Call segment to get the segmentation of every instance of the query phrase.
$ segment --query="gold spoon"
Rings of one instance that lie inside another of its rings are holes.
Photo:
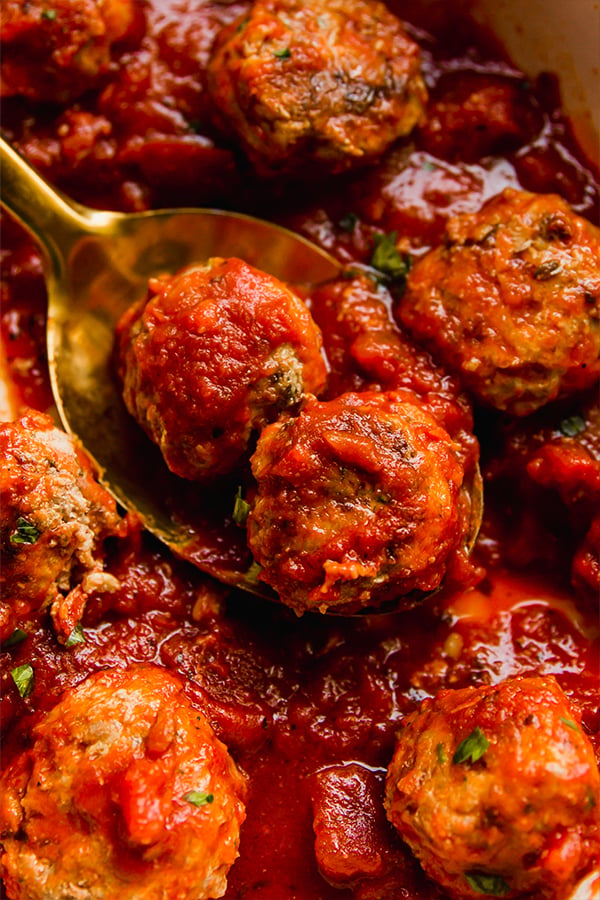
[[[138,514],[145,527],[175,553],[224,583],[273,599],[274,593],[256,579],[244,532],[232,519],[238,484],[223,482],[214,490],[198,487],[169,473],[157,447],[148,439],[127,412],[112,372],[114,327],[124,310],[147,292],[148,279],[215,256],[240,258],[292,285],[315,285],[340,275],[342,266],[329,254],[297,234],[276,225],[242,214],[202,209],[173,209],[130,214],[93,210],[72,201],[51,187],[7,142],[0,137],[0,159],[3,169],[1,202],[30,233],[42,249],[48,294],[47,348],[51,384],[58,413],[66,430],[77,438],[96,463],[103,484],[125,508]],[[473,526],[468,539],[471,550],[481,521],[480,484],[477,474],[473,504]]]

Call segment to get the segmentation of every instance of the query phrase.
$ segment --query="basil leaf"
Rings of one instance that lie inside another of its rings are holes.
[[[9,541],[13,544],[32,544],[36,542],[39,537],[41,532],[31,523],[24,518],[19,517],[16,524],[17,526],[15,530],[10,534]]]
[[[33,689],[34,672],[32,666],[29,664],[23,664],[12,669],[11,675],[21,697],[24,698],[28,697],[31,693]]]
[[[458,764],[470,761],[474,763],[481,758],[489,747],[489,742],[477,725],[468,737],[463,740],[459,745],[453,756],[453,763]]]
[[[193,805],[200,807],[212,803],[214,799],[214,795],[203,791],[190,791],[183,795],[183,799]]]
[[[491,896],[503,896],[510,893],[511,889],[505,879],[498,875],[477,872],[465,873],[466,879],[472,889],[479,893]]]

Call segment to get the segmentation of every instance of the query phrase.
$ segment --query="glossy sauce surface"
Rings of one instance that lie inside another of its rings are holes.
[[[477,588],[456,596],[440,596],[407,613],[349,619],[304,615],[226,591],[168,554],[143,533],[109,545],[109,569],[122,583],[117,593],[93,596],[83,620],[85,642],[66,649],[58,645],[46,616],[30,618],[26,641],[1,653],[4,761],[26,744],[32,725],[64,690],[100,668],[152,660],[184,676],[190,700],[201,708],[250,779],[248,816],[241,833],[240,857],[229,874],[227,899],[286,900],[441,898],[386,821],[382,810],[383,776],[393,751],[395,731],[404,716],[441,688],[493,683],[515,674],[552,674],[582,713],[586,731],[598,749],[599,632],[595,605],[575,595],[568,578],[574,539],[556,490],[539,488],[553,516],[538,515],[537,493],[524,493],[517,477],[518,441],[497,441],[505,422],[485,414],[475,419],[491,490],[476,557],[487,573]],[[449,214],[474,210],[506,185],[562,194],[579,214],[598,221],[599,184],[589,166],[577,157],[550,78],[529,85],[486,36],[427,18],[424,11],[396,6],[422,48],[431,99],[428,126],[390,151],[377,167],[314,188],[257,184],[234,151],[218,138],[210,123],[202,73],[215,33],[244,9],[243,3],[153,1],[147,5],[145,30],[104,88],[65,108],[6,101],[6,133],[54,183],[82,202],[127,210],[179,204],[240,208],[293,226],[348,262],[368,263],[375,233],[398,231],[405,251],[419,256],[439,239]],[[45,297],[39,256],[17,227],[5,222],[2,333],[10,372],[19,401],[43,410],[51,406],[43,343]],[[390,336],[398,334],[388,309],[355,308],[343,323],[317,302],[312,312],[324,329],[334,376],[330,390],[385,386]],[[34,692],[20,699],[9,672],[26,661],[35,668]],[[318,848],[323,877],[316,866],[314,820],[330,823]],[[327,840],[337,833],[346,862],[344,872]],[[346,354],[349,337],[362,336],[359,355]],[[600,469],[599,447],[590,441],[590,453]],[[563,415],[580,414],[575,403]]]

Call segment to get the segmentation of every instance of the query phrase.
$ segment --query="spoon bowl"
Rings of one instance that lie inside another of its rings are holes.
[[[238,257],[293,286],[308,288],[339,276],[343,267],[327,252],[285,228],[243,214],[207,209],[170,209],[133,214],[94,210],[73,202],[50,186],[7,142],[0,138],[0,159],[3,168],[2,203],[30,233],[42,250],[48,293],[47,350],[52,391],[61,423],[80,443],[96,463],[102,483],[124,508],[137,514],[146,528],[175,553],[224,583],[273,600],[277,596],[257,579],[243,531],[232,519],[238,481],[222,479],[214,488],[199,487],[170,473],[158,448],[148,439],[125,408],[112,365],[115,326],[125,309],[146,294],[149,279],[213,257]],[[472,525],[467,540],[471,550],[481,522],[481,481],[477,471],[472,486]]]

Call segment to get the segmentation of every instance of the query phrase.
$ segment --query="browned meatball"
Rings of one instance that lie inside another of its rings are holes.
[[[112,46],[138,30],[141,8],[134,0],[24,0],[3,0],[0,37],[2,43],[1,92],[3,96],[22,95],[32,99],[64,102],[77,96],[98,83],[99,79],[110,70]]]
[[[526,415],[556,398],[577,392],[594,384],[600,374],[600,231],[588,221],[577,216],[561,198],[507,189],[486,203],[478,213],[459,216],[448,222],[444,242],[418,262],[409,274],[407,289],[397,311],[401,322],[462,380],[467,389],[483,403],[518,416]]]
[[[456,445],[412,392],[405,392],[346,394],[325,403],[310,399],[298,417],[275,423],[263,430],[251,461],[258,488],[247,522],[249,548],[262,568],[260,577],[278,591],[281,601],[298,611],[334,609],[345,612],[376,604],[388,598],[437,588],[444,576],[450,559],[462,543],[458,501],[463,475]]]
[[[118,584],[115,578],[103,570],[103,543],[108,536],[122,534],[124,526],[112,497],[96,482],[96,474],[88,458],[68,435],[56,427],[49,416],[32,410],[15,422],[0,424],[0,501],[2,509],[1,534],[2,564],[0,579],[5,606],[2,618],[2,637],[6,638],[21,618],[31,611],[50,605],[56,631],[61,639],[67,638],[80,619],[88,594],[95,590],[113,590]]]
[[[237,259],[211,259],[205,265],[189,268],[168,279],[152,281],[148,298],[127,311],[117,328],[119,364],[125,402],[132,415],[158,445],[170,469],[180,477],[203,481],[232,470],[244,455],[254,430],[274,419],[280,411],[296,406],[305,391],[318,391],[325,383],[326,369],[321,353],[321,336],[304,302],[281,282]]]
[[[387,776],[385,802],[388,818],[411,847],[427,873],[458,900],[488,895],[506,897],[567,898],[573,885],[600,859],[600,840],[598,810],[600,776],[590,741],[582,731],[580,719],[552,676],[515,678],[494,686],[442,691],[404,722]]]
[[[61,698],[34,729],[32,746],[13,760],[2,776],[1,826],[4,850],[0,867],[10,900],[140,900],[165,900],[204,900],[225,894],[227,873],[238,855],[239,831],[244,818],[245,780],[204,716],[189,703],[177,678],[156,666],[143,666],[97,672]]]
[[[220,33],[208,69],[208,80],[219,123],[236,135],[255,167],[262,173],[319,168],[336,171],[376,159],[396,138],[408,134],[421,117],[427,94],[420,71],[419,48],[405,33],[399,20],[380,3],[372,0],[256,0],[249,13]]]

